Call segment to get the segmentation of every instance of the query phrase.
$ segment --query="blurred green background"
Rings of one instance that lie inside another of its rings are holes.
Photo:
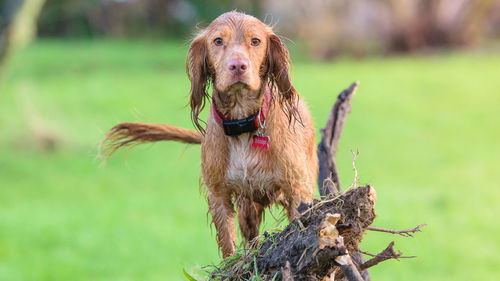
[[[192,128],[187,106],[189,85],[184,69],[189,33],[197,22],[185,22],[191,29],[151,36],[69,33],[46,32],[34,42],[16,45],[10,49],[2,65],[0,77],[0,280],[184,280],[182,269],[203,277],[203,266],[220,262],[215,240],[215,230],[210,228],[206,201],[199,189],[200,147],[173,143],[157,143],[119,152],[104,165],[96,158],[98,145],[106,130],[118,122],[143,120]],[[377,254],[394,239],[397,249],[419,258],[387,261],[371,269],[372,280],[497,280],[500,275],[500,224],[496,221],[500,211],[498,177],[500,149],[500,47],[493,35],[472,43],[453,43],[431,47],[427,45],[398,51],[387,47],[373,49],[371,43],[359,43],[363,52],[345,52],[336,40],[329,52],[317,50],[300,34],[286,41],[292,55],[294,85],[310,106],[317,130],[323,126],[337,94],[355,80],[361,81],[340,143],[338,158],[341,180],[345,186],[353,181],[352,150],[360,150],[356,164],[361,184],[373,184],[378,195],[376,226],[399,229],[428,224],[414,239],[379,233],[367,233],[363,245],[364,250]],[[41,11],[40,20],[45,18],[55,2],[48,1]],[[278,223],[268,214],[266,228],[275,227]],[[39,30],[48,29],[39,19],[36,23]]]

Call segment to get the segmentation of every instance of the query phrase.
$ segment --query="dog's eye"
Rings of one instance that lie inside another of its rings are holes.
[[[252,46],[256,46],[260,45],[261,41],[257,38],[252,38],[251,43]]]
[[[219,37],[215,39],[214,40],[215,45],[220,46],[222,46],[223,42],[222,38]]]

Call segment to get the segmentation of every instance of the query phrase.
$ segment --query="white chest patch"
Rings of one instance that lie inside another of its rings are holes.
[[[243,194],[250,195],[256,191],[260,192],[264,192],[271,189],[276,179],[279,178],[278,172],[271,170],[264,170],[262,163],[263,159],[259,155],[259,151],[251,146],[252,139],[245,136],[239,136],[237,140],[236,139],[229,142],[229,164],[227,169],[226,178],[227,183],[233,186],[238,194]]]

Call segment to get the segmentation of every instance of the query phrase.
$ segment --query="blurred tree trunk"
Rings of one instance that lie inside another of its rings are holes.
[[[10,28],[12,24],[14,18],[22,4],[23,0],[8,0],[0,6],[0,67],[1,71],[2,63],[6,56],[11,42],[9,34],[10,34]]]
[[[36,23],[45,0],[6,0],[1,7],[0,16],[0,71],[1,71],[9,54],[14,50],[18,48],[23,47],[30,43],[36,37]]]

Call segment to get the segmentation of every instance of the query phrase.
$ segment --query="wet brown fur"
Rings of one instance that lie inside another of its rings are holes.
[[[191,143],[201,143],[202,177],[207,189],[209,211],[217,231],[217,241],[224,257],[234,254],[236,239],[235,228],[236,206],[241,233],[248,243],[258,235],[263,210],[276,202],[284,207],[290,220],[297,216],[296,207],[303,202],[311,202],[318,169],[313,122],[307,107],[300,99],[291,82],[289,67],[290,63],[288,51],[279,37],[266,25],[254,17],[235,12],[229,12],[220,16],[196,36],[189,49],[186,64],[187,73],[191,82],[190,101],[192,119],[199,132],[171,126],[140,123],[126,123],[115,126],[105,140],[111,152],[122,146],[138,141],[176,140]],[[262,106],[266,87],[271,90],[271,102],[267,118],[267,134],[271,139],[268,150],[251,148],[252,132],[233,137],[226,136],[221,128],[210,113],[204,130],[198,118],[209,98],[207,91],[210,82],[213,86],[212,95],[218,110],[230,119],[244,118],[257,112]],[[232,76],[227,73],[225,65],[229,57],[248,60],[249,68],[239,83],[233,83]],[[223,47],[212,44],[215,37],[222,37],[226,43]],[[254,37],[261,39],[261,45],[254,47],[248,43]]]
[[[105,152],[105,156],[108,157],[118,149],[125,146],[134,145],[141,143],[163,141],[170,140],[193,144],[200,144],[202,140],[202,134],[196,131],[169,125],[137,122],[129,122],[116,125],[111,129],[103,140],[100,148]]]

